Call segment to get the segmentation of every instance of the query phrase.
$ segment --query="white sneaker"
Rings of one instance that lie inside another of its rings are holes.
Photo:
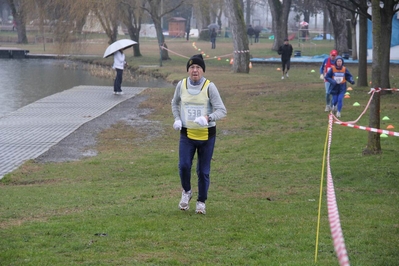
[[[120,90],[119,95],[123,95],[124,93],[125,92],[121,91]]]
[[[327,112],[329,112],[331,109],[330,105],[326,105],[325,110]]]
[[[189,208],[189,201],[190,201],[192,197],[192,194],[191,190],[187,192],[186,193],[183,189],[182,193],[181,202],[180,200],[179,206],[180,210],[188,210]]]
[[[284,76],[282,76],[281,79],[284,79]]]
[[[289,76],[288,71],[286,74],[287,79]]]
[[[332,107],[332,110],[333,112],[337,112],[337,106],[336,105]]]
[[[119,94],[115,91],[112,93],[115,95]]]
[[[206,210],[205,209],[206,207],[204,202],[197,201],[196,206],[196,213],[199,214],[206,214]]]
[[[336,113],[336,117],[339,118],[341,117],[341,115],[339,111]]]

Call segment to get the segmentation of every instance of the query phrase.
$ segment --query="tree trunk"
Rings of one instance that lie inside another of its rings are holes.
[[[138,8],[133,6],[126,2],[123,5],[122,20],[128,31],[129,36],[131,40],[135,41],[138,43],[135,45],[133,45],[133,51],[134,57],[141,57],[142,55],[140,49],[140,35],[139,35],[141,28],[141,20],[143,12],[142,9],[138,10],[139,6]]]
[[[282,3],[278,0],[268,0],[272,16],[273,25],[274,41],[273,45],[272,50],[277,51],[285,38],[288,38],[288,16],[290,11],[292,0],[286,0]]]
[[[381,44],[381,85],[380,83],[381,88],[390,88],[390,78],[389,74],[390,70],[390,55],[392,28],[392,19],[394,15],[394,5],[393,0],[385,1],[383,10],[381,8],[381,36],[384,36],[384,40]],[[382,91],[381,94],[391,93],[391,91]]]
[[[351,13],[351,40],[352,46],[351,44],[352,54],[352,59],[354,60],[358,60],[357,45],[356,37],[357,35],[356,29],[357,21],[357,16],[354,12],[352,15]]]
[[[246,32],[246,28],[244,20],[243,11],[240,4],[240,0],[226,0],[226,4],[229,12],[229,19],[231,27],[232,35],[234,50],[233,73],[249,73],[249,63],[250,57],[248,40]]]
[[[251,2],[250,0],[246,0],[246,9],[245,7],[246,13],[246,25],[250,25],[252,24],[251,21]]]
[[[197,16],[197,20],[200,18],[201,23],[199,24],[201,25],[200,32],[198,40],[210,41],[210,35],[209,30],[207,26],[212,23],[211,22],[211,4],[209,0],[200,0],[199,7],[200,17],[198,18]]]
[[[349,52],[347,37],[347,30],[348,32],[346,20],[347,17],[346,10],[336,5],[328,3],[327,5],[329,12],[330,18],[332,22],[333,25],[335,46],[336,50],[341,54],[345,52]]]
[[[141,57],[142,55],[140,50],[139,33],[141,29],[141,27],[138,28],[134,27],[131,23],[129,24],[125,24],[125,25],[127,28],[130,39],[137,42],[137,44],[135,45],[133,45],[133,49],[134,57]]]
[[[116,7],[112,8],[108,7],[105,2],[98,2],[93,7],[93,11],[95,15],[99,21],[106,34],[109,39],[108,43],[111,44],[117,40],[118,30],[118,25],[119,21],[116,19],[120,16]],[[56,26],[58,30],[59,29],[61,33],[60,32],[59,36],[65,38],[68,36],[62,33],[63,31],[64,33],[64,28]]]
[[[14,20],[16,27],[18,38],[18,39],[17,43],[26,44],[28,43],[27,35],[26,34],[26,22],[25,11],[23,7],[23,5],[17,6],[15,0],[7,0],[8,3],[10,7]]]
[[[150,5],[150,10],[147,10],[151,16],[152,19],[156,30],[158,43],[160,48],[161,60],[169,60],[171,59],[168,54],[167,50],[161,48],[161,46],[167,47],[166,45],[161,23],[161,17],[163,14],[159,15],[160,1],[158,0],[148,0],[148,4]]]
[[[382,48],[381,43],[382,39],[381,26],[381,17],[379,3],[380,5],[380,0],[372,0],[372,5],[373,27],[372,34],[373,32],[373,49],[372,72],[372,86],[376,88],[380,87],[381,81],[381,50]],[[380,128],[380,92],[375,92],[370,104],[369,127],[374,128]],[[370,131],[368,134],[368,142],[366,148],[363,152],[364,155],[373,154],[381,154],[380,135]]]
[[[167,47],[163,33],[163,31],[161,25],[161,21],[158,17],[154,19],[154,17],[153,16],[153,20],[155,27],[157,35],[158,43],[160,47],[162,46],[166,48],[168,48]],[[161,58],[163,60],[169,60],[171,59],[168,54],[168,51],[160,48]]]
[[[325,7],[323,11],[323,39],[326,40],[327,28],[329,24],[328,21],[329,21],[328,17],[329,15],[328,10],[326,4]]]
[[[367,27],[368,21],[368,17],[366,16],[368,7],[367,6],[367,0],[361,0],[360,3],[360,8],[362,11],[359,16],[359,56],[358,61],[359,59],[358,70],[358,75],[357,86],[360,87],[368,86],[367,61],[367,37],[368,31]]]

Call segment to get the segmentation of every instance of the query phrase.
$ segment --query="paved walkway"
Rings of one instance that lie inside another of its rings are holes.
[[[27,160],[34,159],[48,150],[57,143],[87,122],[101,115],[120,103],[142,92],[147,88],[137,87],[123,87],[124,95],[112,95],[113,88],[108,86],[79,86],[47,97],[28,105],[0,118],[0,179],[6,174],[17,168]]]

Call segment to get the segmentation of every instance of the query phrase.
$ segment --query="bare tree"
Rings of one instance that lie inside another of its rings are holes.
[[[367,4],[367,0],[358,0],[359,6],[358,4],[359,20],[359,51],[358,62],[359,60],[358,69],[358,75],[357,86],[368,86],[367,61],[367,39],[368,31],[367,27],[368,21],[367,23],[368,15],[367,11],[368,7]]]
[[[229,20],[231,27],[233,42],[234,50],[233,73],[249,73],[249,63],[250,59],[248,39],[246,33],[246,28],[244,20],[243,11],[239,0],[226,0],[226,5],[229,12]]]
[[[140,48],[140,44],[139,40],[140,36],[141,25],[143,14],[142,3],[138,0],[123,0],[122,3],[121,17],[124,24],[127,28],[129,36],[132,40],[137,42],[137,44],[133,46],[134,56],[139,58],[141,55]]]
[[[18,37],[18,39],[17,43],[27,44],[28,42],[26,31],[26,13],[28,9],[26,7],[29,1],[27,0],[7,0],[8,5],[9,4],[13,16],[14,22],[12,23],[15,23]]]
[[[327,36],[327,32],[329,19],[329,15],[327,7],[327,5],[324,5],[323,10],[323,39],[325,40]]]
[[[246,6],[245,10],[246,16],[245,18],[247,19],[245,20],[247,25],[250,25],[251,23],[251,0],[246,0]]]
[[[380,86],[384,88],[390,88],[390,78],[389,74],[390,64],[390,49],[392,30],[392,19],[395,14],[399,8],[398,3],[399,5],[399,0],[386,0],[384,1],[380,1],[379,9],[380,13],[381,21],[381,33],[383,37],[384,35],[384,40],[380,43],[381,47],[381,51],[383,51],[381,55],[381,82]],[[374,18],[374,9],[372,14],[373,18]],[[383,91],[383,95],[384,94],[389,92]],[[373,28],[374,26],[374,19],[373,20]],[[374,62],[374,55],[373,60]]]
[[[221,29],[222,23],[221,18],[223,13],[224,7],[224,0],[220,0],[219,3],[220,3],[219,5],[217,17],[217,21],[220,29]]]
[[[147,0],[147,4],[149,4],[142,7],[145,11],[149,13],[154,23],[155,29],[156,29],[157,37],[160,48],[161,59],[166,60],[170,59],[169,55],[167,50],[161,48],[162,46],[165,47],[166,45],[161,23],[161,18],[165,15],[172,12],[178,8],[183,4],[185,0],[181,0],[180,2],[175,5],[171,6],[167,6],[167,7],[166,11],[162,12],[161,11],[161,0]]]
[[[373,87],[378,88],[381,84],[381,64],[382,48],[381,43],[382,37],[381,26],[380,1],[378,0],[372,0],[372,5],[373,27],[372,34],[373,32],[373,52],[372,73],[372,77]],[[370,106],[369,127],[380,128],[380,93],[376,92],[373,96]],[[380,135],[370,131],[368,134],[368,143],[366,148],[363,152],[363,154],[381,154]]]
[[[92,10],[98,19],[101,25],[109,39],[109,45],[117,40],[118,29],[120,13],[121,2],[118,0],[102,0],[100,1],[96,1],[92,2]]]
[[[200,30],[199,35],[199,40],[210,40],[209,30],[208,30],[207,26],[213,22],[211,18],[212,15],[213,17],[212,6],[212,0],[196,0],[198,1],[194,1],[194,4],[197,15],[197,25]]]
[[[356,37],[357,33],[356,31],[358,16],[359,16],[357,12],[355,11],[355,7],[353,7],[353,9],[349,12],[350,26],[351,31],[350,29],[351,36],[348,36],[348,38],[351,38],[351,47],[350,47],[352,50],[352,59],[356,60],[358,59],[357,52],[357,42]]]
[[[223,13],[224,5],[224,0],[216,0],[212,2],[212,6],[211,11],[212,17],[214,17],[216,21],[219,26],[219,29],[221,29],[222,22],[221,19]],[[212,21],[210,22],[215,22],[213,21]]]
[[[347,34],[348,31],[347,27],[346,20],[348,16],[347,14],[347,10],[340,6],[336,5],[332,3],[328,3],[327,7],[329,12],[330,18],[332,22],[333,26],[334,34],[335,48],[341,53],[345,52],[349,52]]]
[[[308,22],[310,21],[310,17],[312,14],[316,14],[322,11],[326,4],[325,2],[318,0],[293,0],[292,3],[292,7],[293,11],[294,11],[300,15],[302,14],[304,17],[304,21]]]
[[[372,33],[373,37],[373,50],[372,73],[372,83],[374,88],[390,88],[390,83],[389,73],[390,67],[390,46],[392,30],[392,19],[394,14],[398,11],[398,0],[385,0],[387,1],[372,0],[372,23],[373,27]],[[364,44],[367,43],[367,18],[371,18],[367,12],[368,8],[368,0],[348,0],[344,2],[350,2],[355,5],[360,16],[360,34],[359,43],[360,47],[359,54],[359,86],[367,86],[367,70],[361,65],[366,65],[367,49]],[[370,105],[369,126],[373,128],[380,128],[380,94],[387,93],[385,90],[375,93]],[[377,154],[381,153],[380,134],[369,132],[367,148],[363,151],[363,154]],[[344,3],[340,3],[344,6],[348,6]]]
[[[273,50],[277,51],[279,47],[283,42],[284,38],[288,38],[288,18],[291,6],[292,0],[286,0],[282,2],[279,0],[268,0],[272,16],[273,23],[274,41],[272,49]]]

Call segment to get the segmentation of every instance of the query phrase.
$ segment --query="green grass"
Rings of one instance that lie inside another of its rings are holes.
[[[194,215],[194,201],[189,212],[180,212],[177,207],[180,196],[180,185],[177,168],[178,133],[172,129],[173,119],[169,108],[174,88],[150,88],[142,93],[149,97],[140,107],[154,110],[147,118],[154,121],[162,133],[146,141],[149,128],[139,128],[118,124],[102,132],[95,148],[100,152],[97,156],[76,162],[40,164],[30,161],[4,177],[0,184],[0,265],[294,265],[338,265],[333,246],[328,221],[324,180],[318,248],[318,261],[314,263],[319,194],[328,118],[324,110],[324,86],[318,77],[318,65],[293,65],[288,80],[280,80],[279,64],[254,65],[249,74],[232,74],[228,63],[209,59],[205,76],[216,83],[228,110],[227,118],[218,122],[218,133],[211,174],[211,183],[206,215]],[[352,265],[397,265],[399,258],[399,214],[398,210],[399,190],[398,137],[381,138],[383,154],[376,156],[363,156],[362,152],[367,143],[367,132],[334,124],[332,129],[331,166],[343,232],[348,253]],[[342,121],[354,120],[359,116],[369,98],[369,88],[354,86],[350,99],[345,99],[342,114]],[[380,122],[383,129],[389,124],[399,127],[397,104],[399,100],[399,93],[381,96],[381,116],[388,116],[392,120]],[[186,76],[185,65],[186,59],[174,55],[157,70],[170,81]],[[140,58],[128,58],[132,67],[157,63],[156,44],[148,41],[141,44],[144,56]],[[191,43],[180,40],[168,40],[168,48],[186,56],[195,53]],[[261,40],[261,44],[251,47],[251,53],[275,56]],[[226,54],[217,47],[231,48],[230,42],[218,40],[216,50],[210,55]],[[399,69],[393,65],[391,84],[397,84]],[[368,112],[357,124],[368,126]],[[197,46],[205,50],[211,44],[198,41]],[[348,66],[349,70],[356,76],[357,66]],[[360,102],[360,107],[353,106],[353,102]],[[194,192],[196,178],[193,170]],[[324,50],[331,49],[326,42]],[[109,63],[99,57],[95,60]]]

